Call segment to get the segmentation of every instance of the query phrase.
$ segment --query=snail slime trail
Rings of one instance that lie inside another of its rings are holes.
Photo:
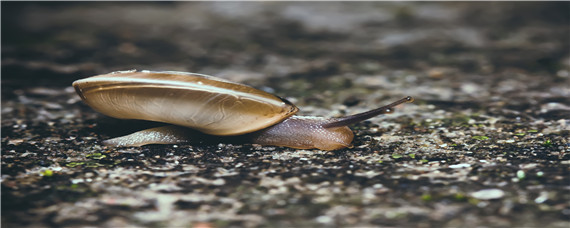
[[[171,125],[141,131],[128,135],[107,140],[102,143],[111,146],[140,146],[150,144],[163,144],[194,143],[210,135],[214,138],[226,138],[234,143],[251,143],[305,149],[335,150],[350,146],[354,136],[348,126],[381,114],[392,113],[395,106],[413,101],[412,97],[406,97],[388,105],[362,113],[339,118],[330,118],[307,116],[295,116],[299,109],[293,104],[272,94],[241,84],[201,74],[165,71],[165,72],[132,70],[115,72],[74,81],[73,85],[76,91],[84,102],[97,111],[114,118],[147,120],[166,123]]]

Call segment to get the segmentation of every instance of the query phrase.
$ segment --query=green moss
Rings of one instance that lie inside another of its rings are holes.
[[[462,201],[466,199],[466,196],[464,194],[460,193],[456,193],[454,196],[454,200],[458,201]]]
[[[447,119],[443,120],[447,123],[452,125],[453,126],[468,126],[471,119],[471,117],[465,115],[459,114],[460,115],[456,115],[449,119]]]
[[[90,162],[85,163],[85,167],[89,167],[93,168],[105,166],[104,164],[101,164],[97,162],[92,161]]]
[[[214,222],[215,226],[213,227],[228,227],[230,223],[229,221],[221,220],[217,220]]]
[[[415,159],[415,154],[409,154],[408,156],[413,159]]]
[[[422,200],[425,201],[431,201],[433,199],[431,195],[429,194],[425,194],[421,196]]]
[[[547,147],[551,147],[552,145],[552,144],[551,140],[546,140],[543,144],[543,146]]]
[[[486,136],[474,136],[471,138],[482,141],[484,140],[488,140],[490,138]]]
[[[71,162],[65,165],[68,167],[73,167],[71,168],[78,166],[84,165],[86,163],[82,162]]]
[[[481,201],[475,198],[469,198],[468,202],[473,205],[476,205]]]
[[[48,169],[49,170],[45,170],[42,172],[41,173],[42,176],[49,177],[53,176],[53,171]]]
[[[393,157],[391,158],[398,159],[403,157],[403,155],[397,153],[393,153],[391,156]]]
[[[93,154],[89,154],[85,157],[98,160],[102,159],[106,157],[107,156],[101,153],[91,153]]]

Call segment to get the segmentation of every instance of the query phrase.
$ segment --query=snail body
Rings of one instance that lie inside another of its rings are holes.
[[[148,144],[170,144],[194,142],[199,136],[192,129],[208,135],[224,137],[236,137],[245,142],[266,145],[283,146],[302,149],[316,148],[326,150],[334,150],[350,146],[354,136],[352,132],[347,126],[378,115],[392,112],[393,107],[402,103],[414,101],[411,97],[407,97],[386,106],[355,115],[338,118],[311,117],[294,115],[299,109],[288,101],[263,91],[241,84],[205,75],[180,72],[171,72],[139,71],[134,70],[115,72],[74,81],[73,86],[84,102],[97,111],[114,118],[147,120],[167,123],[173,125],[143,130],[129,135],[106,140],[104,144],[114,146],[140,146]]]

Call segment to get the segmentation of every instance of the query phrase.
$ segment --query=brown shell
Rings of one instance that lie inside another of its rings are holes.
[[[180,72],[166,72],[134,71],[116,72],[92,77],[75,81],[73,85],[80,96],[90,107],[104,114],[115,118],[148,120],[173,124],[188,127],[212,135],[238,135],[256,131],[273,125],[291,116],[297,112],[298,108],[289,102],[274,95],[240,84],[205,75]]]

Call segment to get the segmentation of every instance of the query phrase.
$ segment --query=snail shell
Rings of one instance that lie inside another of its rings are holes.
[[[179,72],[157,72],[132,70],[116,72],[83,79],[74,82],[73,85],[80,97],[91,107],[101,113],[115,118],[148,120],[173,124],[198,130],[206,134],[224,136],[245,134],[269,127],[295,114],[298,110],[296,106],[287,101],[269,93],[244,85],[205,75]]]

